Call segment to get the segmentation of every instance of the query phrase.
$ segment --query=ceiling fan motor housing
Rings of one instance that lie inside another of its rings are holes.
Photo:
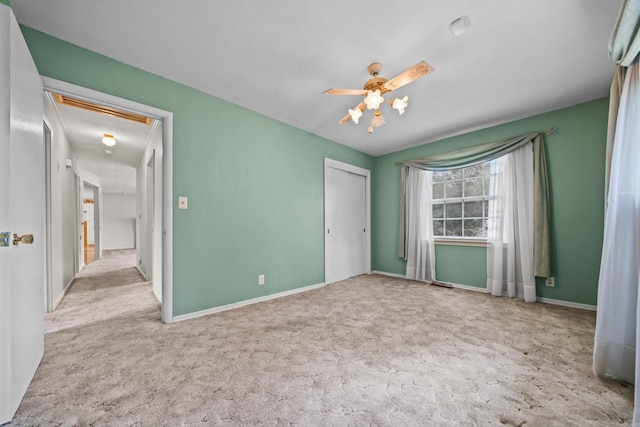
[[[382,87],[387,81],[388,80],[386,78],[378,77],[373,77],[366,82],[363,87],[364,90],[368,90],[375,91],[379,89],[382,93],[388,92]]]

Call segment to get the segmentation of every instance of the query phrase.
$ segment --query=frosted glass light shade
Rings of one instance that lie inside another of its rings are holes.
[[[403,96],[405,97],[401,99],[397,98],[392,102],[392,108],[398,110],[400,116],[401,115],[405,112],[405,109],[408,105],[408,96]]]
[[[372,117],[371,121],[371,125],[374,127],[379,127],[385,124],[385,119],[383,115],[381,114],[379,110],[377,110],[375,115]]]
[[[367,97],[364,100],[367,106],[367,109],[372,110],[376,110],[379,108],[380,104],[384,102],[384,98],[382,97],[379,89],[375,91],[368,91]]]
[[[363,112],[358,108],[354,109],[349,109],[348,112],[351,117],[351,118],[355,124],[358,124],[359,120],[359,119],[363,114]]]
[[[102,139],[102,143],[107,146],[110,147],[116,145],[116,141],[113,136],[113,135],[108,134],[104,134],[104,136]]]

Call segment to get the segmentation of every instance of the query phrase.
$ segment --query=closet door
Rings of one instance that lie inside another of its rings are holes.
[[[332,168],[326,168],[325,173],[325,261],[325,283],[331,283],[343,280],[349,277],[348,226],[346,214],[348,201],[348,193],[345,189],[348,182],[348,172]]]
[[[346,241],[348,256],[348,276],[351,277],[367,273],[366,262],[366,189],[364,176],[351,173],[347,173],[348,184],[345,188],[347,195],[345,202],[345,219],[348,223],[346,232],[347,234]]]
[[[366,182],[365,176],[326,166],[325,174],[325,283],[331,283],[343,280],[358,275],[367,273],[368,265],[367,261],[368,253],[367,247]]]

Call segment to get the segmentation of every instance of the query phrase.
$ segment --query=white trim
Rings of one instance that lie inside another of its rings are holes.
[[[196,318],[246,306],[279,298],[304,292],[319,288],[325,286],[325,282],[278,293],[246,300],[221,306],[199,311],[176,316],[173,317],[173,322],[177,322]]]
[[[325,157],[324,162],[325,166],[359,175],[367,177],[370,175],[370,171],[366,169],[353,165]]]
[[[173,190],[173,113],[165,110],[108,94],[52,78],[41,76],[44,90],[58,93],[90,101],[144,115],[157,119],[163,122],[163,212],[163,223],[162,227],[164,234],[162,249],[163,256],[162,261],[163,266],[162,281],[162,322],[167,323],[173,323],[173,242],[172,238],[173,216],[172,206]]]
[[[324,208],[323,223],[324,245],[325,249],[324,266],[324,276],[326,282],[327,272],[327,244],[326,221],[326,207],[327,203],[326,184],[326,168],[331,168],[341,170],[365,177],[365,194],[366,226],[366,235],[365,274],[371,274],[371,185],[371,171],[360,167],[325,157],[324,159],[323,198]]]
[[[588,304],[578,303],[548,298],[538,297],[537,302],[550,304],[555,305],[581,309],[592,311],[596,311],[598,306]]]
[[[139,265],[137,265],[135,266],[138,271],[141,275],[143,277],[144,281],[148,281],[146,276],[144,272],[141,269]]]
[[[485,293],[488,293],[488,290],[486,288],[474,286],[469,285],[459,284],[437,280],[440,284],[441,283],[452,286],[453,288],[465,290],[470,291]]]
[[[485,238],[484,240],[478,239],[468,239],[439,237],[434,240],[435,245],[465,246],[472,247],[487,247],[487,242]]]
[[[371,274],[375,274],[392,277],[395,278],[406,279],[406,275],[399,274],[381,271],[375,270],[371,272]]]
[[[52,312],[56,309],[58,305],[62,300],[75,280],[75,277],[72,277],[66,285],[60,295],[53,304],[51,311]]]
[[[596,311],[598,306],[554,299],[541,297],[537,297],[536,302],[544,303],[554,305],[587,310],[592,311]],[[441,281],[438,280],[439,283],[450,285],[454,288],[484,293],[488,293],[488,289],[484,288]],[[405,276],[398,274],[375,270],[371,273],[402,279],[410,280],[412,279],[406,279]]]

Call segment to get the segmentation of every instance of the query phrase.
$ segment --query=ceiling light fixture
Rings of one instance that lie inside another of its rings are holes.
[[[102,139],[102,143],[107,146],[110,147],[116,145],[116,140],[114,139],[114,135],[109,134],[105,133],[103,138]]]
[[[348,114],[341,119],[338,123],[344,123],[350,120],[357,124],[364,113],[364,109],[375,110],[367,131],[372,134],[374,127],[379,127],[384,125],[386,121],[379,108],[386,102],[387,102],[402,115],[405,111],[408,105],[408,95],[401,98],[396,98],[391,101],[386,101],[383,96],[385,93],[390,92],[414,81],[433,71],[432,67],[424,61],[422,61],[389,80],[378,76],[383,66],[379,63],[375,62],[368,67],[368,71],[371,77],[364,85],[362,90],[344,89],[330,89],[324,92],[325,94],[336,95],[363,95],[366,97],[354,108],[348,110]]]

